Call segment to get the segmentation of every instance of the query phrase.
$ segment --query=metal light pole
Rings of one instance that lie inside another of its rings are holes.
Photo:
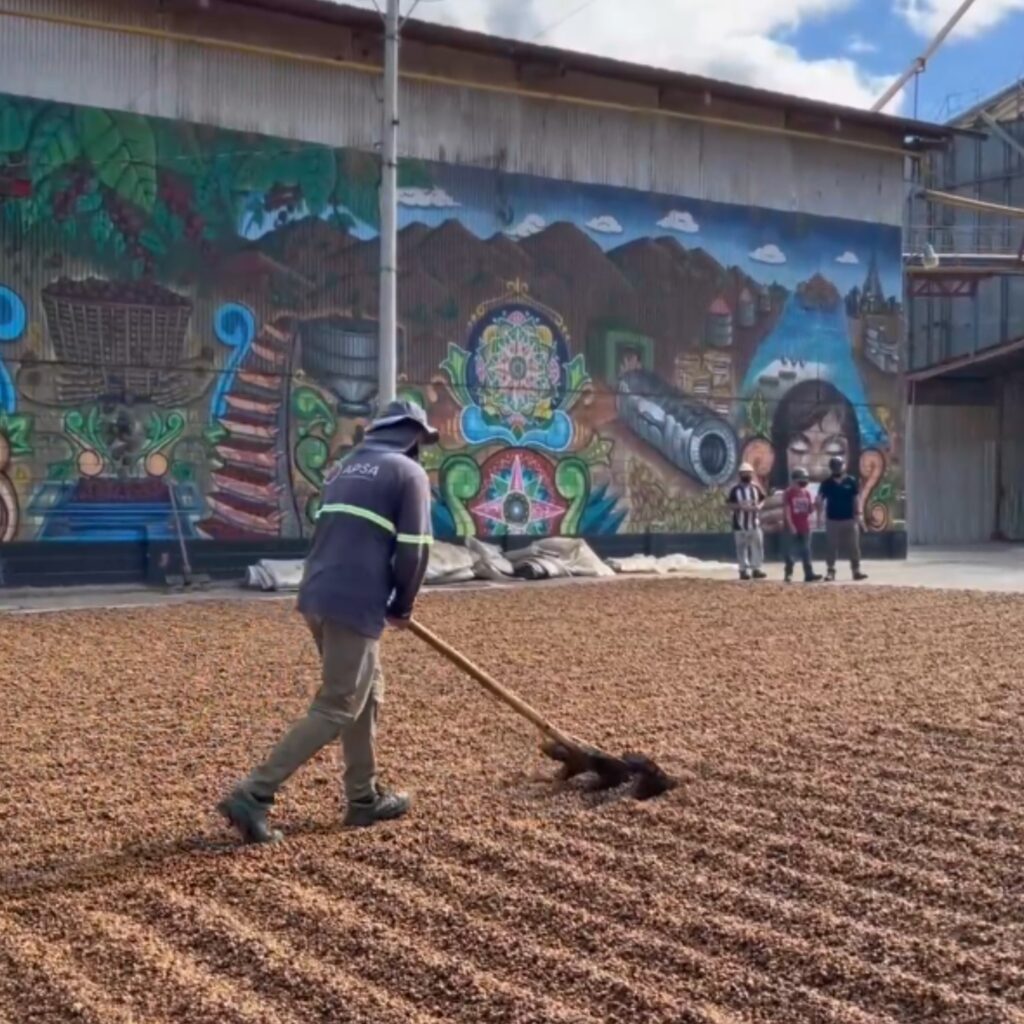
[[[380,193],[379,371],[378,410],[382,411],[397,395],[397,259],[398,77],[400,22],[400,0],[386,0],[385,22],[382,169]]]

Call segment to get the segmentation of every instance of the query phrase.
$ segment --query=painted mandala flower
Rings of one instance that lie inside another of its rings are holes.
[[[481,497],[469,507],[480,534],[486,536],[518,535],[543,536],[556,533],[569,507],[555,489],[552,468],[548,462],[534,453],[524,450],[500,452],[487,461],[482,468],[484,486]]]
[[[483,330],[473,354],[473,376],[480,388],[479,403],[492,416],[520,434],[533,427],[547,425],[557,405],[562,376],[562,365],[553,331],[533,312],[520,309],[500,312]]]

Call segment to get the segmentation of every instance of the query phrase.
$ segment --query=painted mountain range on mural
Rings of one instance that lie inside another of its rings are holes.
[[[903,519],[897,351],[901,328],[900,229],[462,167],[405,161],[400,172],[399,304],[401,386],[425,405],[444,435],[430,459],[438,532],[491,536],[653,531],[704,532],[726,529],[722,493],[742,457],[753,461],[767,486],[778,485],[798,462],[819,476],[829,454],[842,453],[863,479],[873,529],[893,528]],[[192,536],[220,539],[295,537],[310,532],[326,467],[357,441],[376,401],[377,168],[374,156],[127,114],[6,98],[0,125],[0,440],[4,539],[105,540],[167,535],[174,504]]]

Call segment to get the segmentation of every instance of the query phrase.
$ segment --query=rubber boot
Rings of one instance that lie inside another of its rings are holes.
[[[348,827],[369,827],[379,822],[398,819],[407,814],[411,806],[411,799],[407,794],[399,792],[390,792],[378,789],[376,796],[367,800],[350,802],[344,819],[344,825]]]
[[[217,809],[230,825],[238,831],[245,844],[266,844],[279,842],[283,837],[281,832],[271,829],[267,821],[268,804],[253,797],[241,789],[236,789],[217,805]]]

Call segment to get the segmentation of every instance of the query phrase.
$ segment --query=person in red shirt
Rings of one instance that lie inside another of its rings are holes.
[[[805,468],[797,466],[791,474],[792,483],[785,491],[783,501],[785,528],[784,541],[785,561],[785,582],[792,582],[795,558],[799,557],[803,564],[805,582],[818,582],[822,577],[814,572],[811,558],[810,541],[810,519],[814,506],[814,502],[808,490],[809,477]]]

